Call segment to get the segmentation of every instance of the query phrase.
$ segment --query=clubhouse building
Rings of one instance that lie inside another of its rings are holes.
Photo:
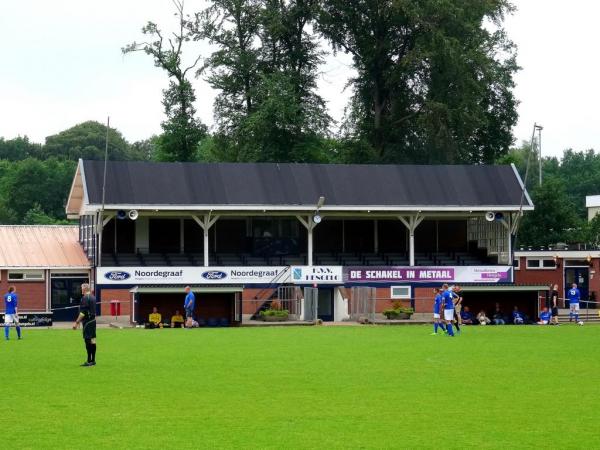
[[[532,316],[538,313],[538,296],[548,285],[539,281],[520,281],[514,269],[513,239],[521,216],[534,207],[514,166],[327,165],[313,164],[108,162],[105,174],[103,161],[79,161],[66,208],[69,219],[79,219],[79,242],[93,269],[92,281],[104,315],[111,313],[109,301],[119,301],[122,315],[128,315],[132,322],[142,322],[155,305],[165,318],[183,306],[183,288],[190,284],[196,294],[198,321],[208,325],[250,323],[275,304],[288,310],[293,321],[336,321],[378,317],[396,301],[419,312],[431,311],[432,288],[444,283],[461,284],[467,302],[488,309],[502,299],[506,310],[517,304]]]
[[[41,326],[50,325],[53,321],[65,321],[74,318],[81,297],[80,290],[81,284],[90,280],[92,266],[78,241],[79,227],[62,225],[52,226],[43,225],[27,226],[1,225],[0,230],[0,292],[4,295],[10,286],[15,286],[19,299],[19,314],[21,323],[26,326]],[[0,322],[4,324],[4,302],[2,301],[0,312]]]

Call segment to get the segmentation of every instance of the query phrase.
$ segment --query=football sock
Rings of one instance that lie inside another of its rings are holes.
[[[454,336],[454,334],[453,329],[451,324],[447,324],[448,333],[450,336]]]
[[[458,333],[459,331],[460,333],[460,327],[458,323],[458,321],[455,325]],[[449,327],[451,326],[450,324]]]
[[[573,314],[571,311],[569,314],[569,321],[572,321],[573,315]]]
[[[579,314],[575,313],[575,321],[578,322],[579,322]]]
[[[437,333],[439,325],[436,321],[434,324],[434,332]]]
[[[90,340],[86,339],[85,342],[87,354],[87,362],[91,362],[92,361],[91,356],[91,345]]]
[[[18,326],[16,328],[17,335],[20,340],[21,337],[21,328],[22,327]]]
[[[9,339],[9,327],[7,326],[4,327],[5,334],[5,338],[8,339]]]
[[[90,344],[91,350],[91,361],[94,362],[95,362],[96,348],[96,344]]]
[[[439,327],[445,332],[446,332],[446,328],[445,324],[441,323],[439,323]]]

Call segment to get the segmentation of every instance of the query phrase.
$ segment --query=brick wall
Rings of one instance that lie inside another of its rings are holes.
[[[100,292],[100,297],[98,300],[102,302],[101,307],[101,315],[110,315],[110,306],[109,302],[112,300],[116,300],[121,301],[121,310],[120,312],[122,316],[131,314],[131,310],[132,295],[129,291],[129,289],[102,289]]]
[[[424,287],[420,288],[413,288],[413,297],[415,300],[415,313],[432,313],[433,311],[434,296],[432,287]]]
[[[551,284],[558,284],[561,297],[564,295],[563,268],[562,263],[559,268],[549,269],[526,269],[526,257],[520,257],[520,267],[518,270],[514,270],[514,278],[515,284],[539,284],[547,286]]]
[[[19,298],[19,310],[23,312],[34,311],[46,311],[46,299],[47,295],[46,290],[46,281],[8,281],[8,270],[0,270],[0,292],[3,298],[4,294],[8,292],[8,287],[12,285],[15,287]],[[0,312],[5,310],[4,301],[0,301]]]
[[[274,289],[252,288],[244,288],[242,295],[242,314],[254,314],[257,310],[262,304],[272,293]],[[260,297],[260,300],[255,300],[256,295]]]

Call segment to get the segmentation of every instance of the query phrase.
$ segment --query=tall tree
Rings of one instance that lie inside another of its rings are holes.
[[[207,128],[199,119],[195,117],[196,111],[194,105],[196,99],[195,92],[187,75],[197,66],[200,61],[199,55],[192,64],[186,66],[183,62],[183,44],[191,40],[192,36],[189,26],[189,19],[184,12],[184,0],[173,0],[178,20],[178,30],[164,38],[163,33],[156,23],[148,22],[142,29],[142,33],[153,40],[139,43],[134,42],[121,50],[126,54],[132,52],[141,51],[149,55],[153,58],[155,66],[167,71],[169,79],[169,87],[163,91],[163,105],[167,120],[162,122],[163,133],[158,140],[158,159],[166,161],[195,161],[198,144],[206,136]]]
[[[11,222],[22,223],[30,210],[34,209],[36,214],[40,213],[54,218],[65,219],[64,207],[69,191],[76,165],[74,161],[60,161],[53,158],[45,161],[30,158],[12,163],[10,168],[0,179],[0,210],[6,210],[0,217]]]
[[[532,199],[536,210],[526,213],[522,221],[518,237],[518,244],[538,246],[553,244],[560,242],[578,242],[583,237],[582,232],[585,222],[573,208],[566,191],[565,184],[559,178],[549,178],[540,186],[536,186],[532,192]]]
[[[218,130],[217,135],[209,148],[227,159],[243,161],[309,161],[321,159],[319,152],[330,121],[323,99],[316,92],[316,79],[322,58],[316,38],[308,30],[315,17],[317,0],[216,0],[212,6],[197,16],[197,37],[206,38],[218,48],[207,61],[204,68],[208,74],[207,80],[219,93],[215,107]]]
[[[501,27],[502,20],[513,8],[507,0],[360,0],[349,2],[345,0],[323,0],[317,27],[336,50],[350,53],[358,75],[351,81],[354,91],[345,126],[346,137],[361,149],[365,159],[381,162],[470,163],[491,162],[507,151],[512,140],[511,129],[517,118],[512,76],[517,69],[513,47]]]
[[[46,137],[46,141],[41,153],[44,158],[51,158],[64,159],[76,161],[80,158],[84,159],[99,160],[104,159],[106,140],[106,125],[100,123],[95,121],[88,121],[76,125],[68,129],[51,136]],[[131,159],[130,148],[129,144],[118,130],[111,128],[108,134],[109,149],[108,156],[110,160],[124,160]]]
[[[21,160],[30,157],[40,157],[41,151],[41,145],[36,143],[31,142],[27,136],[19,137],[5,140],[3,137],[0,137],[0,159],[5,159],[13,161]]]

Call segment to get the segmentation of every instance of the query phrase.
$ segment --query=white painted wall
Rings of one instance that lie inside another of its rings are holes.
[[[345,299],[342,294],[342,290],[339,288],[334,288],[334,321],[338,322],[349,319],[348,306],[348,299]]]
[[[600,211],[600,207],[588,207],[588,221],[591,221]]]

